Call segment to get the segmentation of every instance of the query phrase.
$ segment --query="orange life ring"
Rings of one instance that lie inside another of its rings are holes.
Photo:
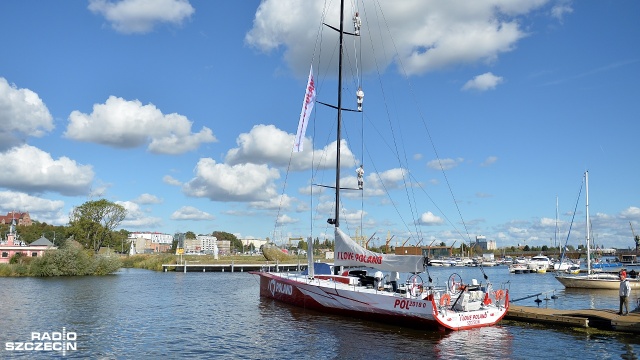
[[[445,293],[445,294],[441,296],[440,301],[440,305],[443,306],[445,305],[445,301],[447,306],[450,305],[451,299],[450,295]]]
[[[504,297],[504,291],[500,289],[495,291],[495,295],[496,301],[499,301],[503,299]]]

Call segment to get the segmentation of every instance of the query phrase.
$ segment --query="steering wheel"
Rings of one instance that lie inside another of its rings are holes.
[[[411,295],[415,297],[417,297],[421,296],[424,291],[424,286],[422,278],[418,274],[414,274],[408,279],[409,281],[409,290]]]
[[[464,286],[462,282],[462,280],[459,274],[455,273],[451,274],[448,281],[448,285],[449,289],[452,293],[456,295],[460,293],[463,290]]]

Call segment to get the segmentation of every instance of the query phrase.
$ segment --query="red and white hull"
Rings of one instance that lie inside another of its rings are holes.
[[[451,301],[441,301],[440,292],[427,290],[416,296],[412,296],[410,291],[404,294],[387,291],[379,291],[358,285],[356,278],[344,276],[320,275],[312,279],[302,275],[266,272],[251,272],[260,277],[260,295],[269,298],[300,307],[341,315],[345,315],[405,326],[440,328],[455,330],[461,330],[494,325],[504,317],[508,308],[508,294],[500,301],[485,299],[473,310],[454,310]]]

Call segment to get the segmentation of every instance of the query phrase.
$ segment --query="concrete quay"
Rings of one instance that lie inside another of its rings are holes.
[[[558,326],[571,327],[594,328],[605,330],[623,332],[640,333],[640,312],[634,311],[625,316],[617,314],[616,310],[602,309],[565,310],[527,306],[511,305],[504,319],[526,322],[533,322]]]

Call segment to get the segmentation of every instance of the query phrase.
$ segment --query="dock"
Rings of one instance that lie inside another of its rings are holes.
[[[589,309],[581,310],[565,310],[527,306],[511,305],[504,319],[527,322],[533,322],[568,327],[596,328],[603,330],[625,332],[640,333],[640,312],[630,312],[627,316],[618,315],[616,310]]]
[[[188,262],[186,261],[181,264],[162,264],[162,272],[172,271],[179,272],[237,272],[258,271],[263,270],[277,272],[302,271],[307,268],[306,262],[305,264],[297,263],[255,263],[251,264],[245,263],[236,263],[232,260],[230,263],[218,264],[205,264],[194,261]]]

